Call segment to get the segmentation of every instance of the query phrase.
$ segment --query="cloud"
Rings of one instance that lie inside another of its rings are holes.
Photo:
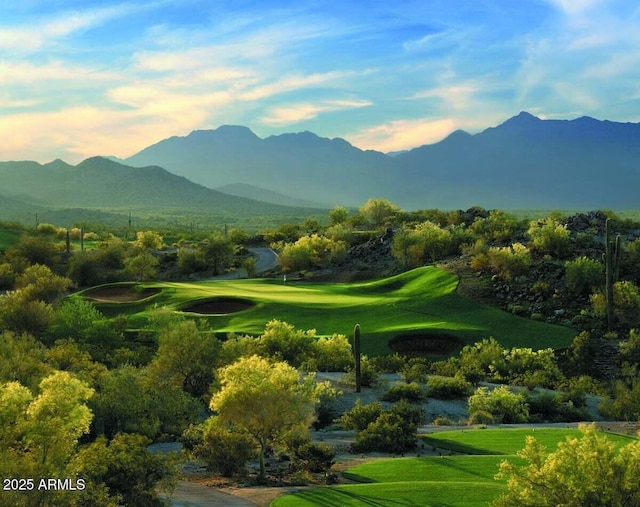
[[[354,145],[362,149],[372,149],[384,152],[399,151],[437,142],[441,140],[457,128],[458,122],[453,118],[434,119],[430,118],[419,118],[410,120],[397,120],[364,129],[349,135],[344,136]]]
[[[66,11],[49,18],[40,19],[21,26],[0,26],[0,49],[18,52],[34,52],[46,46],[54,41],[71,35],[76,32],[99,26],[110,20],[120,18],[140,10],[146,6],[131,4],[121,4],[112,6],[93,8],[93,9]]]
[[[269,111],[269,115],[261,118],[260,123],[273,126],[285,126],[312,119],[323,113],[339,111],[347,109],[359,108],[371,106],[372,102],[365,100],[327,100],[316,104],[312,103],[300,103],[283,106],[272,107]]]

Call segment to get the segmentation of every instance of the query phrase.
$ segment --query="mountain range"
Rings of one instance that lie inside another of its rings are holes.
[[[215,130],[195,131],[185,137],[172,137],[148,147],[124,161],[134,166],[158,165],[200,184],[213,188],[234,184],[246,184],[306,201],[358,206],[371,197],[385,197],[407,209],[484,207],[510,209],[580,209],[603,208],[621,209],[640,208],[638,193],[640,178],[640,124],[602,121],[587,117],[570,120],[544,120],[523,112],[501,124],[473,135],[463,131],[454,132],[440,142],[389,155],[380,152],[360,150],[342,139],[321,138],[309,132],[271,136],[262,140],[246,127],[222,126]]]
[[[640,209],[640,124],[602,121],[587,117],[570,120],[544,120],[524,112],[498,125],[473,135],[463,131],[454,132],[440,142],[390,154],[356,148],[343,139],[326,139],[307,131],[261,138],[243,126],[222,126],[217,129],[195,131],[186,136],[165,139],[122,161],[93,156],[74,167],[59,159],[44,165],[34,162],[0,162],[0,220],[25,203],[36,211],[49,207],[90,208],[108,211],[145,209],[188,210],[226,216],[310,216],[338,204],[357,207],[372,197],[384,197],[407,209],[465,209],[473,205],[506,209]]]

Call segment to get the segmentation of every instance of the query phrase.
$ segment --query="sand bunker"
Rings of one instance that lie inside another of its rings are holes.
[[[119,286],[99,287],[91,290],[85,293],[84,297],[91,300],[99,302],[129,302],[138,301],[147,298],[160,292],[160,289],[154,288],[148,288],[136,289],[135,286],[129,285],[124,286]]]
[[[183,311],[208,315],[218,315],[239,312],[253,307],[256,304],[252,301],[235,298],[220,297],[196,303],[188,307],[183,309]]]
[[[459,349],[464,345],[463,341],[456,337],[447,333],[422,331],[424,332],[399,335],[393,338],[389,343],[389,347],[400,354],[421,356],[430,355],[438,355],[449,354]]]

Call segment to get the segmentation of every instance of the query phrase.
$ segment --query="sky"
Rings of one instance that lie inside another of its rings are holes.
[[[228,124],[247,126],[260,137],[307,130],[328,138],[341,137],[363,150],[397,151],[437,142],[458,128],[475,134],[525,110],[544,119],[570,119],[582,116],[628,122],[640,122],[640,5],[633,0],[425,0],[411,1],[343,0],[337,1],[205,0],[5,0],[0,5],[0,160],[34,160],[43,163],[59,158],[74,164],[94,155],[129,156],[165,138]]]

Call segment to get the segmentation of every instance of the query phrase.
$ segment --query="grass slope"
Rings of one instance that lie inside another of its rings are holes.
[[[275,507],[302,507],[375,505],[380,506],[392,505],[457,506],[486,506],[503,491],[506,482],[493,479],[503,459],[518,463],[523,462],[514,455],[524,446],[526,435],[533,435],[551,452],[556,449],[558,443],[572,437],[581,437],[581,431],[573,429],[486,429],[443,432],[424,437],[425,442],[440,448],[481,453],[485,455],[471,455],[413,458],[376,459],[350,468],[344,475],[363,484],[347,485],[317,488],[277,498],[271,505]],[[614,434],[606,435],[620,446],[632,441],[633,437]]]
[[[567,346],[575,334],[574,329],[523,319],[465,298],[456,293],[457,277],[451,273],[432,267],[423,267],[392,277],[370,282],[341,284],[291,283],[283,285],[281,281],[261,279],[243,280],[217,280],[201,282],[142,283],[138,287],[152,287],[162,289],[158,295],[137,303],[103,303],[96,306],[109,317],[124,312],[130,315],[133,326],[143,327],[151,310],[156,306],[184,312],[193,304],[217,297],[235,297],[256,302],[255,307],[241,312],[223,315],[205,316],[189,313],[192,317],[208,319],[215,332],[230,332],[260,334],[269,320],[278,319],[291,323],[300,329],[316,329],[319,335],[338,333],[350,335],[355,324],[360,323],[363,334],[362,352],[372,355],[389,353],[388,341],[399,334],[447,333],[470,343],[492,336],[506,346],[524,346],[536,349],[549,347],[558,348]]]
[[[19,238],[21,233],[13,230],[0,229],[0,250],[3,250],[17,242]]]

